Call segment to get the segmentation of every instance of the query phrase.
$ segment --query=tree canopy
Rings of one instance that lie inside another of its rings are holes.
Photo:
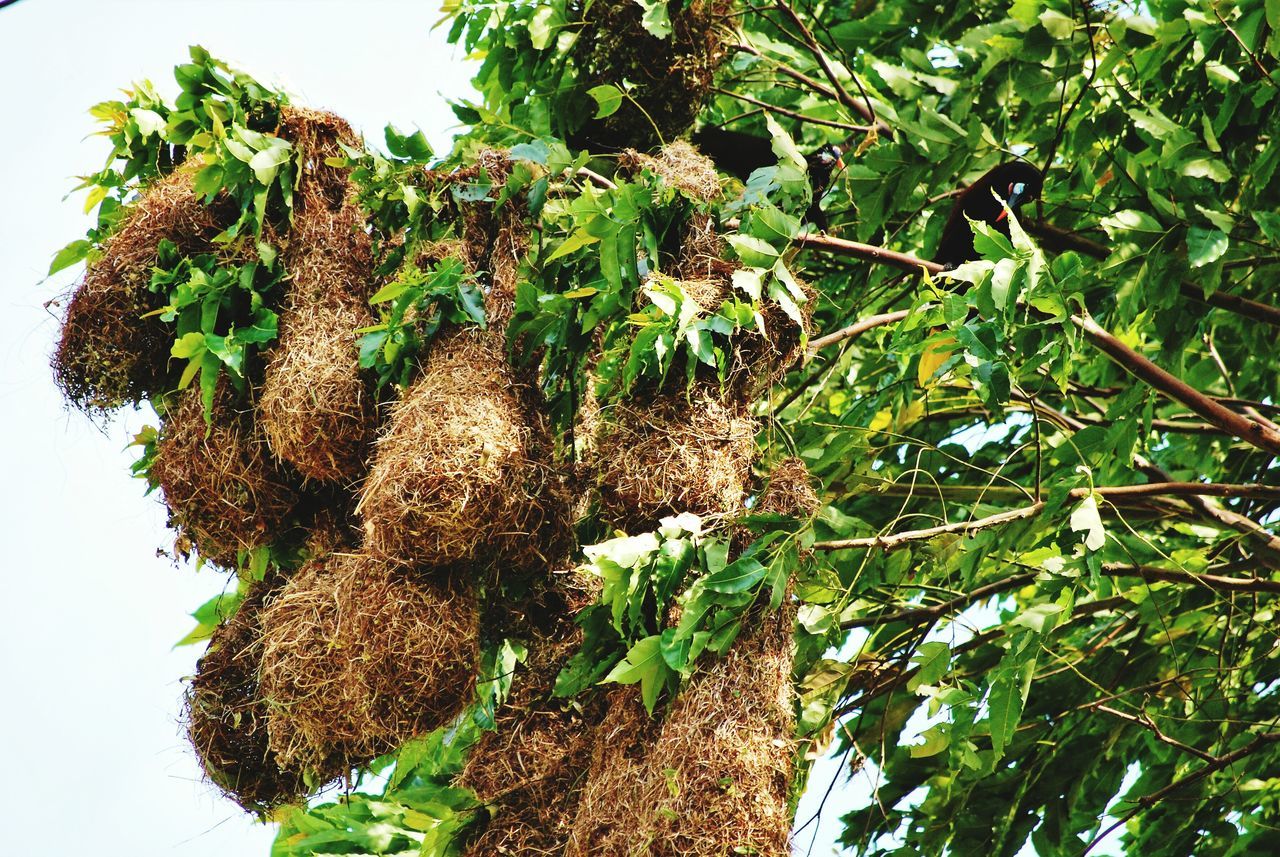
[[[876,774],[875,800],[844,815],[841,842],[857,854],[1084,853],[1115,828],[1128,854],[1273,854],[1280,805],[1277,631],[1280,410],[1274,361],[1280,316],[1280,192],[1275,184],[1280,2],[1115,2],[749,4],[727,0],[449,0],[449,38],[480,59],[475,99],[454,106],[464,126],[450,153],[437,157],[420,135],[388,130],[383,146],[345,146],[331,161],[350,169],[383,263],[378,323],[361,330],[360,361],[389,399],[408,384],[440,325],[485,325],[484,285],[449,256],[406,272],[404,247],[457,238],[456,209],[478,201],[518,213],[530,233],[505,340],[517,365],[534,366],[557,443],[572,456],[585,402],[622,403],[655,389],[739,388],[757,421],[756,472],[794,455],[806,464],[819,498],[813,515],[763,512],[720,530],[695,518],[670,519],[652,533],[581,528],[575,562],[605,582],[601,596],[578,616],[586,640],[557,676],[556,695],[567,700],[602,685],[640,684],[645,707],[659,713],[707,663],[729,652],[756,610],[797,609],[794,673],[798,779],[824,753]],[[260,119],[283,99],[196,50],[172,102],[147,85],[97,109],[115,148],[106,170],[86,180],[101,230],[59,254],[55,267],[92,257],[140,182],[170,171],[173,146],[203,158],[196,191],[230,198],[241,214],[228,235],[254,235],[253,259],[164,261],[151,286],[167,295],[185,385],[199,382],[211,407],[219,373],[235,378],[276,333],[270,293],[280,280],[269,225],[293,204],[295,151]],[[471,820],[476,798],[455,784],[473,731],[490,729],[526,640],[486,649],[487,684],[465,724],[418,738],[367,767],[388,777],[334,803],[276,811],[283,828],[273,854],[450,852]],[[1044,168],[1042,197],[1008,216],[1009,235],[975,224],[977,260],[948,271],[930,261],[958,189],[1014,157]],[[771,159],[741,183],[723,166],[709,190],[669,145],[705,127],[740,131],[770,142]],[[694,223],[723,239],[733,290],[708,302],[678,271],[681,239]],[[807,155],[830,143],[844,146],[842,164],[818,201],[828,228],[816,228]],[[240,557],[250,577],[290,562],[283,546]],[[752,350],[751,337],[793,326],[800,332],[777,356]],[[238,326],[204,312],[209,297],[250,307]]]

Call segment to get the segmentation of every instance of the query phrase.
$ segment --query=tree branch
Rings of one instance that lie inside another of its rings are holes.
[[[728,97],[763,108],[764,110],[788,117],[803,123],[813,124],[831,127],[851,132],[866,132],[872,130],[872,126],[861,126],[815,117],[765,102],[743,94],[737,93],[714,86],[713,91]]]
[[[904,319],[911,313],[908,309],[893,312],[875,315],[864,318],[842,329],[810,341],[804,362],[811,360],[818,350],[826,347],[857,336],[871,329],[896,323]]]
[[[1086,315],[1071,315],[1071,322],[1084,332],[1091,342],[1125,369],[1153,388],[1187,407],[1210,423],[1219,427],[1228,433],[1274,456],[1280,456],[1280,434],[1271,428],[1228,409],[1216,400],[1202,393],[1125,345]]]
[[[1027,506],[995,514],[988,517],[921,529],[904,531],[896,534],[815,542],[811,547],[815,550],[835,550],[861,548],[879,548],[887,552],[898,549],[914,541],[922,541],[946,534],[962,534],[967,535],[1002,524],[1033,517],[1041,512],[1046,507],[1042,501]]]
[[[1139,577],[1148,581],[1161,581],[1192,584],[1206,587],[1215,591],[1280,594],[1280,581],[1261,578],[1241,578],[1191,572],[1178,569],[1168,569],[1145,565],[1134,566],[1111,563],[1104,563],[1101,570],[1104,575],[1115,577]]]
[[[845,630],[861,627],[876,626],[902,621],[916,624],[945,616],[972,603],[991,595],[1000,594],[1034,581],[1039,572],[1028,572],[1014,575],[978,588],[960,597],[928,607],[915,608],[869,617],[863,617],[842,623],[840,627]]]
[[[1128,722],[1133,723],[1151,731],[1157,739],[1167,744],[1205,761],[1216,762],[1216,757],[1211,754],[1167,736],[1159,728],[1149,717],[1133,715],[1115,709],[1103,704],[1091,704],[1085,708],[1099,711]]]

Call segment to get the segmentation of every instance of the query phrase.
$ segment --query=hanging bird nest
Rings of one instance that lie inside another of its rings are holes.
[[[606,720],[597,733],[597,751],[580,802],[569,855],[622,854],[649,857],[712,857],[740,853],[787,857],[792,814],[788,806],[795,758],[792,678],[794,609],[788,608],[754,617],[755,623],[727,654],[700,669],[672,703],[661,724],[647,718],[636,693],[617,694]]]
[[[593,147],[616,151],[631,147],[646,150],[663,141],[676,139],[692,125],[712,87],[715,71],[725,57],[734,32],[731,0],[694,0],[688,3],[667,3],[672,32],[661,40],[643,27],[644,9],[632,0],[596,0],[589,8],[574,48],[574,61],[579,70],[578,82],[583,92],[596,85],[630,86],[628,97],[610,117],[589,121],[581,134]]]
[[[240,397],[225,377],[219,380],[207,423],[198,383],[179,394],[174,405],[164,416],[150,475],[160,487],[170,514],[170,525],[179,532],[179,543],[190,542],[201,556],[225,567],[236,567],[237,550],[248,550],[270,543],[300,498],[297,481],[272,458],[254,418],[251,396]]]
[[[595,444],[602,519],[631,533],[652,529],[661,517],[687,512],[706,517],[728,516],[741,507],[755,449],[756,424],[742,403],[720,394],[711,387],[700,385],[687,393],[682,390],[656,393],[618,401],[601,408]]]
[[[198,164],[191,164],[153,182],[126,209],[119,224],[103,245],[100,257],[91,262],[65,310],[60,341],[51,361],[56,382],[70,403],[87,412],[108,411],[168,390],[175,378],[168,365],[173,338],[172,327],[157,316],[144,317],[165,305],[165,298],[150,291],[149,285],[159,242],[166,238],[188,255],[212,250],[212,238],[235,220],[236,214],[222,199],[207,207],[195,194],[192,183]]]
[[[813,486],[813,479],[803,460],[797,457],[789,457],[780,461],[769,471],[764,488],[751,512],[758,514],[772,514],[799,517],[808,517],[814,515],[821,504]]]
[[[625,175],[634,175],[646,169],[658,176],[668,186],[674,188],[701,202],[710,203],[723,198],[723,190],[714,161],[702,154],[694,145],[684,140],[675,140],[662,147],[656,155],[648,155],[633,149],[625,150],[619,159],[619,170]]]
[[[542,565],[564,551],[569,535],[564,490],[550,463],[548,435],[542,417],[523,403],[529,394],[518,384],[503,355],[501,343],[492,332],[460,328],[436,338],[418,379],[393,407],[384,434],[377,440],[374,460],[358,506],[365,525],[367,549],[379,557],[403,564],[440,567],[473,560],[497,560],[520,569]]]
[[[344,121],[332,114],[286,108],[280,132],[302,152],[301,178],[294,196],[294,217],[284,262],[292,283],[279,322],[280,338],[267,361],[259,405],[260,421],[274,453],[310,479],[351,483],[363,476],[368,447],[376,428],[376,411],[371,381],[359,368],[356,330],[376,323],[367,301],[373,279],[371,245],[354,187],[349,186],[347,168],[330,166],[324,160],[343,155],[340,142],[355,148],[360,142]]]
[[[522,207],[509,202],[497,216],[498,226],[493,246],[489,258],[490,284],[485,299],[486,321],[488,327],[500,335],[504,335],[508,324],[514,312],[517,287],[520,281],[520,265],[528,251],[530,230],[524,219],[525,213]]]
[[[285,768],[323,771],[358,766],[450,721],[472,697],[478,653],[478,612],[473,587],[438,575],[429,579],[405,569],[394,568],[365,555],[339,554],[305,565],[266,606],[262,615],[261,693],[269,708],[269,746]]]
[[[266,707],[260,698],[257,679],[260,657],[260,612],[271,587],[258,583],[247,595],[236,613],[214,631],[205,654],[200,658],[186,694],[185,715],[187,734],[209,780],[233,801],[249,812],[261,813],[304,796],[308,788],[300,772],[281,770],[273,753],[268,748]]]
[[[496,854],[526,855],[562,853],[572,828],[576,798],[592,748],[592,732],[604,710],[593,697],[578,704],[551,696],[555,679],[564,663],[581,645],[582,633],[573,620],[580,610],[597,599],[600,581],[576,573],[556,574],[535,583],[529,595],[518,602],[494,603],[484,625],[496,636],[524,639],[529,651],[527,661],[516,670],[510,697],[496,715],[496,730],[485,734],[471,751],[458,785],[472,790],[487,807],[489,818],[466,845],[465,857],[485,857]]]

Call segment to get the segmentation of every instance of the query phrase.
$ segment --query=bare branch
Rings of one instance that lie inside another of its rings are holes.
[[[715,87],[713,91],[731,98],[760,107],[767,111],[791,118],[802,123],[813,124],[831,127],[851,132],[866,132],[872,130],[872,126],[860,126],[811,116],[762,101],[746,95]]]
[[[835,550],[859,548],[879,548],[887,552],[898,549],[912,542],[927,540],[943,534],[962,534],[967,535],[1002,524],[1033,517],[1043,511],[1046,504],[1039,502],[1028,506],[995,514],[988,517],[887,535],[815,542],[812,547],[816,550]]]
[[[1280,594],[1280,581],[1258,578],[1241,578],[1199,573],[1176,569],[1168,569],[1145,565],[1133,566],[1110,563],[1104,563],[1102,567],[1103,574],[1115,577],[1139,577],[1148,581],[1161,581],[1199,585],[1217,591]]]
[[[811,341],[805,358],[806,362],[812,359],[816,352],[826,347],[857,336],[871,329],[896,323],[904,319],[911,313],[907,310],[893,312],[875,315],[862,319],[838,331],[820,337]]]

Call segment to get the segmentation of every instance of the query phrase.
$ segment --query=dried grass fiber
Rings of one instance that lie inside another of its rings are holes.
[[[790,814],[788,800],[794,767],[794,725],[791,677],[794,609],[786,608],[757,618],[726,656],[702,667],[676,699],[660,724],[647,718],[635,692],[615,694],[609,715],[599,732],[587,784],[583,790],[568,856],[612,854],[624,857],[718,857],[738,853],[783,857],[789,854]]]
[[[164,305],[164,298],[148,291],[152,267],[157,263],[157,246],[163,238],[171,241],[187,254],[211,251],[211,239],[236,218],[223,202],[206,207],[194,193],[192,182],[197,163],[155,181],[128,207],[114,233],[105,241],[100,258],[91,262],[66,308],[60,341],[51,361],[56,382],[69,402],[84,411],[107,411],[166,391],[174,379],[168,365],[173,336],[170,326],[156,317],[142,317]]]
[[[608,522],[632,533],[652,529],[660,517],[687,512],[711,517],[733,514],[741,505],[755,447],[756,425],[744,406],[707,388],[697,387],[687,395],[682,391],[664,392],[638,399],[617,401],[601,409],[595,445],[602,516]]]
[[[235,614],[215,630],[204,655],[200,659],[186,695],[185,716],[187,735],[210,781],[228,797],[249,812],[262,813],[303,796],[308,789],[300,772],[282,772],[267,742],[267,709],[260,696],[257,679],[260,659],[260,612],[270,589],[266,584],[258,584],[250,591]]]
[[[547,462],[547,433],[537,413],[523,404],[528,395],[515,380],[494,333],[461,328],[442,335],[432,346],[418,379],[392,408],[385,433],[377,441],[374,461],[358,506],[366,530],[366,548],[381,558],[405,564],[447,566],[466,561],[498,560],[524,569],[543,564],[563,552],[568,535],[563,492],[557,475]]]
[[[371,380],[359,368],[356,330],[376,323],[367,301],[373,278],[371,240],[364,228],[364,217],[345,168],[327,166],[324,159],[342,155],[339,141],[355,147],[359,141],[344,121],[331,114],[287,108],[281,132],[303,152],[302,173],[294,199],[294,219],[283,263],[292,283],[279,322],[280,336],[267,361],[259,405],[261,425],[274,453],[311,479],[351,483],[363,476],[369,444],[376,429],[376,412]]]
[[[304,566],[262,612],[261,692],[269,707],[269,746],[285,767],[330,770],[338,759],[342,768],[362,764],[450,721],[472,697],[478,650],[478,611],[473,587],[435,574],[428,578],[408,570],[391,567],[368,556],[338,554]]]
[[[180,394],[175,405],[164,417],[151,474],[160,486],[170,513],[170,524],[205,558],[225,567],[235,567],[237,550],[247,550],[269,543],[299,499],[297,481],[273,459],[254,419],[252,403],[239,397],[225,377],[219,381],[210,416],[211,424],[206,424],[200,388],[196,383]]]

